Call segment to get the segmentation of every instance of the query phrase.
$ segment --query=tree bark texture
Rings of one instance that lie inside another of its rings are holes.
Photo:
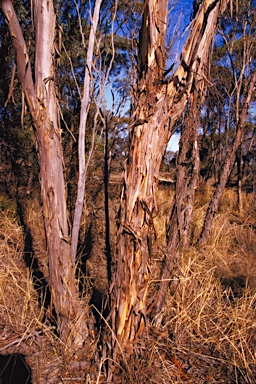
[[[53,303],[57,316],[59,333],[62,340],[76,347],[81,347],[88,334],[87,328],[85,325],[72,263],[67,209],[66,204],[66,193],[64,177],[64,164],[61,141],[61,136],[58,107],[56,96],[54,62],[55,15],[52,1],[44,0],[35,0],[33,5],[36,42],[34,84],[29,56],[19,23],[12,4],[11,0],[2,0],[1,6],[6,18],[16,55],[18,73],[22,88],[33,120],[38,147],[40,170],[40,179],[47,244],[49,263],[49,282]]]
[[[130,149],[124,174],[124,184],[122,192],[117,243],[118,253],[115,273],[112,284],[112,325],[117,335],[118,347],[122,350],[131,347],[141,334],[147,323],[147,311],[146,302],[149,285],[149,273],[148,266],[151,250],[151,245],[154,238],[153,211],[157,206],[155,197],[160,166],[164,152],[171,135],[171,128],[183,111],[187,102],[195,78],[203,79],[204,66],[208,64],[208,58],[211,47],[219,12],[223,11],[228,1],[205,1],[199,10],[192,24],[190,33],[184,46],[179,64],[171,80],[166,82],[164,78],[165,60],[164,44],[168,9],[168,0],[149,0],[145,2],[143,20],[140,36],[140,45],[139,60],[140,68],[137,87],[137,104],[134,113],[130,131]]]

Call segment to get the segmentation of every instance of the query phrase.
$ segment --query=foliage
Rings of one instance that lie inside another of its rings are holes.
[[[206,100],[202,116],[201,134],[201,153],[202,169],[201,174],[207,177],[213,177],[218,178],[221,170],[222,165],[233,144],[239,123],[239,114],[246,98],[249,83],[256,64],[255,59],[256,48],[255,41],[255,20],[253,16],[253,8],[255,5],[253,1],[241,1],[233,18],[227,11],[224,17],[220,19],[218,32],[216,36],[211,65],[211,86],[208,88]],[[251,139],[253,143],[254,130],[253,127],[254,109],[251,109],[251,113],[248,114],[246,127],[243,140],[248,143]],[[243,154],[245,157],[246,144],[242,144],[243,150]]]

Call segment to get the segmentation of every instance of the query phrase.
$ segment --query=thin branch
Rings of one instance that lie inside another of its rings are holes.
[[[82,27],[82,24],[80,15],[79,8],[78,4],[76,0],[74,0],[74,1],[76,8],[78,19],[80,31],[81,36],[82,40],[82,44],[84,48],[86,47],[84,35]]]
[[[64,118],[59,102],[58,101],[58,106],[60,115],[63,122],[67,130],[73,139],[75,143],[77,141],[73,134],[70,130]]]
[[[74,70],[73,64],[69,54],[68,53],[65,46],[63,42],[62,41],[62,46],[69,61],[72,74],[73,78],[74,79],[77,90],[77,91],[79,95],[80,101],[82,98],[81,93],[76,77]]]
[[[84,200],[84,196],[86,176],[85,151],[85,132],[87,121],[88,114],[89,100],[90,84],[92,76],[92,67],[94,46],[99,16],[102,0],[96,0],[94,10],[90,32],[89,39],[87,54],[87,61],[85,69],[84,86],[84,91],[83,96],[81,102],[80,119],[79,134],[78,153],[79,159],[79,175],[77,196],[74,216],[72,233],[71,248],[72,259],[73,265],[75,265],[75,261],[78,242],[79,231],[82,212]]]
[[[13,102],[14,102],[13,92],[15,88],[15,77],[16,69],[16,65],[15,62],[12,70],[12,74],[11,81],[10,85],[7,99],[4,105],[5,109],[8,104],[11,98],[12,98]]]
[[[35,92],[34,83],[32,75],[31,64],[27,48],[22,31],[17,16],[13,7],[12,1],[8,0],[2,0],[0,4],[2,10],[5,16],[6,20],[12,39],[13,46],[15,50],[18,74],[22,87],[25,93],[26,98],[33,120],[36,121],[37,117],[37,113],[39,109],[39,103]]]

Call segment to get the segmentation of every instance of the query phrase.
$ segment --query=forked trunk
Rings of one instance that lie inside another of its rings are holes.
[[[194,78],[201,75],[203,66],[207,63],[220,7],[225,7],[228,1],[214,1],[206,0],[193,21],[190,33],[182,53],[180,63],[171,80],[165,82],[164,75],[164,45],[168,7],[168,0],[147,0],[144,7],[143,23],[140,36],[139,54],[140,68],[137,90],[137,103],[131,128],[130,139],[130,150],[125,169],[124,182],[121,199],[118,236],[118,256],[116,266],[116,272],[112,282],[112,325],[116,333],[118,342],[116,346],[123,350],[133,346],[147,324],[147,309],[146,302],[149,285],[149,273],[148,266],[152,243],[154,239],[153,210],[157,208],[155,198],[160,166],[165,149],[171,135],[171,128],[177,119],[183,111],[190,93]]]

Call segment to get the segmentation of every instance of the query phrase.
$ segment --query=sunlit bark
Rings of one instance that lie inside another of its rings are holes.
[[[131,347],[141,334],[147,323],[147,311],[146,302],[149,285],[149,275],[148,264],[151,251],[151,245],[154,238],[153,211],[156,207],[155,198],[160,165],[167,144],[171,135],[171,128],[183,111],[188,100],[195,77],[202,78],[204,72],[203,67],[207,64],[219,12],[223,11],[228,1],[212,1],[206,0],[198,12],[191,26],[191,30],[183,49],[179,65],[170,81],[165,81],[164,76],[165,61],[164,50],[164,43],[168,10],[168,0],[150,0],[145,2],[142,28],[140,33],[139,58],[140,67],[137,88],[137,103],[131,128],[130,139],[130,150],[125,169],[124,182],[121,199],[118,236],[118,255],[113,283],[112,301],[113,305],[112,317],[113,327],[116,331],[118,344],[122,349]]]

